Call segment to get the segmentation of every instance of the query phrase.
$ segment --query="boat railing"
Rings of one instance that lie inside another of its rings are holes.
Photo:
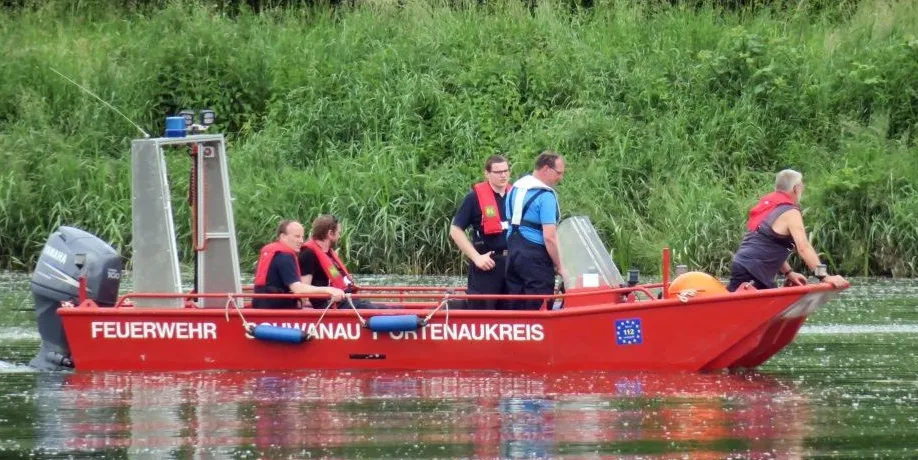
[[[355,299],[363,299],[375,301],[400,309],[424,309],[433,308],[448,300],[462,300],[469,301],[496,300],[513,301],[538,300],[542,302],[540,311],[550,310],[559,299],[562,307],[569,300],[591,297],[601,297],[609,300],[602,303],[621,303],[626,295],[639,293],[646,297],[645,301],[654,301],[658,299],[651,289],[658,285],[639,285],[628,287],[593,289],[583,292],[577,290],[549,295],[516,295],[466,294],[464,288],[410,286],[374,286],[362,288],[360,293],[350,295]],[[248,292],[238,293],[149,293],[135,292],[123,294],[115,303],[114,308],[132,308],[136,299],[183,299],[185,308],[202,308],[195,302],[201,299],[224,299],[243,302],[245,307],[251,308],[245,300],[258,299],[326,299],[330,296],[326,294],[264,294]],[[346,304],[340,304],[330,307],[334,309],[347,308]]]
[[[395,293],[384,298],[391,298],[398,302],[403,302],[407,299],[404,294],[413,293],[429,293],[432,299],[437,294],[441,295],[450,294],[452,298],[458,299],[468,289],[463,286],[450,287],[446,286],[430,286],[373,285],[369,286],[360,286],[361,297],[368,295],[373,292],[384,293],[382,292]],[[640,293],[646,296],[646,300],[654,300],[658,297],[652,290],[662,288],[663,283],[649,283],[633,286],[624,286],[616,288],[604,287],[590,293],[595,294],[618,294]],[[494,299],[520,298],[519,296],[501,295],[476,295],[479,297],[469,297],[474,300],[479,299],[489,300]],[[568,294],[556,290],[553,297],[558,298],[574,294],[578,289],[571,289]],[[243,285],[243,292],[253,292],[253,285]],[[327,298],[327,295],[310,295],[311,298]]]
[[[359,288],[360,292],[390,292],[394,294],[393,298],[398,302],[404,302],[405,298],[400,294],[413,293],[422,293],[422,292],[443,294],[447,293],[451,294],[464,292],[468,289],[464,286],[457,286],[453,287],[445,286],[419,286],[415,285],[411,286],[387,285],[372,285],[368,286],[362,285]],[[243,292],[253,292],[254,288],[253,285],[243,285]],[[324,296],[309,296],[312,298],[319,298]]]

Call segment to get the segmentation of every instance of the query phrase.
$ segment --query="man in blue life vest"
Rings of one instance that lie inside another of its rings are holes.
[[[731,274],[728,291],[736,291],[745,283],[749,283],[757,289],[768,289],[776,287],[775,278],[779,273],[785,276],[785,285],[803,285],[807,283],[807,276],[793,271],[787,260],[794,249],[811,270],[815,270],[821,263],[818,255],[808,239],[800,210],[799,204],[804,188],[802,173],[788,169],[777,173],[775,191],[764,196],[749,212],[747,231],[732,261]],[[847,286],[848,282],[841,275],[821,276],[820,281],[829,283],[837,287]]]
[[[299,223],[292,220],[283,220],[278,224],[276,241],[266,245],[261,249],[259,258],[256,268],[253,291],[258,294],[330,294],[333,301],[340,301],[344,294],[326,289],[316,288],[302,282],[296,257],[304,238],[304,227]],[[252,304],[254,308],[279,309],[300,308],[300,300],[296,298],[270,299],[265,298],[254,298]]]
[[[484,171],[485,181],[476,183],[466,195],[452,220],[449,235],[464,255],[469,258],[467,294],[506,294],[507,290],[505,281],[507,246],[506,234],[508,225],[504,199],[510,176],[510,168],[506,158],[496,153],[486,160]],[[502,303],[497,298],[479,301],[469,301],[468,306],[473,309],[502,309]],[[473,239],[471,242],[464,231],[472,226]]]
[[[301,247],[298,259],[298,266],[302,276],[301,280],[305,284],[315,287],[332,291],[336,294],[355,293],[358,289],[353,278],[339,257],[335,249],[340,239],[342,230],[341,225],[336,217],[332,215],[321,215],[313,221],[310,234],[310,240],[306,241]],[[390,307],[373,303],[364,299],[351,299],[356,308],[369,309],[381,309]],[[323,309],[328,306],[328,299],[322,298],[309,298],[312,307]],[[349,308],[350,304],[342,303],[338,308]]]
[[[556,193],[553,187],[561,181],[565,172],[565,162],[559,154],[551,151],[543,151],[536,159],[534,172],[516,181],[505,199],[508,214],[510,218],[510,228],[508,232],[508,255],[506,281],[509,295],[550,295],[554,293],[555,273],[562,274],[558,249],[557,228],[560,218],[560,210]],[[541,308],[542,300],[514,302],[513,309],[534,310]]]

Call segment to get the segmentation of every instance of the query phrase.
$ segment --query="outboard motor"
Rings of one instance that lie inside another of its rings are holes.
[[[117,301],[122,271],[122,261],[120,255],[108,244],[92,234],[76,228],[63,226],[51,234],[42,251],[32,276],[31,287],[35,303],[39,333],[42,341],[38,355],[30,362],[30,366],[43,370],[60,370],[73,368],[69,347],[57,310],[65,300],[76,303],[79,296],[79,278],[81,273],[85,276],[88,296],[100,306],[111,306]]]

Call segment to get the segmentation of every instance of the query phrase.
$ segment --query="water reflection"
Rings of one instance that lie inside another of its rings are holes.
[[[735,454],[746,458],[795,458],[802,454],[802,441],[810,412],[806,399],[790,383],[760,375],[640,374],[585,373],[560,375],[451,372],[319,372],[245,373],[235,372],[163,374],[90,373],[37,375],[36,447],[44,454],[66,455],[83,452],[123,453],[132,458],[179,458],[396,457],[528,458],[633,455],[656,457],[724,458]]]
[[[26,275],[0,273],[0,458],[292,458],[315,457],[482,458],[539,456],[577,458],[918,458],[918,333],[918,284],[917,280],[859,279],[830,306],[815,313],[792,345],[763,366],[763,372],[780,375],[775,379],[759,376],[675,376],[596,374],[551,376],[480,373],[337,373],[85,374],[38,374],[24,366],[39,348]]]

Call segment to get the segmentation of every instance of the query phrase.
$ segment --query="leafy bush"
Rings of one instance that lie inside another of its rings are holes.
[[[564,215],[588,214],[622,265],[656,273],[661,245],[674,247],[679,262],[723,274],[741,237],[746,209],[770,188],[776,171],[790,166],[806,174],[805,220],[822,255],[844,273],[914,276],[918,267],[916,131],[918,120],[918,6],[911,2],[777,2],[735,2],[731,5],[598,2],[590,9],[571,8],[570,2],[367,3],[356,6],[307,5],[302,2],[94,2],[24,2],[1,15],[0,83],[0,266],[29,270],[47,235],[59,224],[77,225],[100,235],[130,255],[129,140],[139,134],[134,127],[52,71],[52,67],[101,95],[149,132],[162,132],[164,116],[184,108],[215,108],[218,114],[217,130],[228,134],[237,231],[245,271],[281,217],[311,221],[318,213],[333,212],[345,222],[344,255],[358,272],[457,273],[465,265],[446,234],[453,211],[472,183],[481,179],[481,163],[493,151],[507,152],[516,178],[529,170],[536,153],[550,147],[566,155],[570,172],[559,188]],[[173,151],[168,157],[183,260],[190,260],[186,155]]]

